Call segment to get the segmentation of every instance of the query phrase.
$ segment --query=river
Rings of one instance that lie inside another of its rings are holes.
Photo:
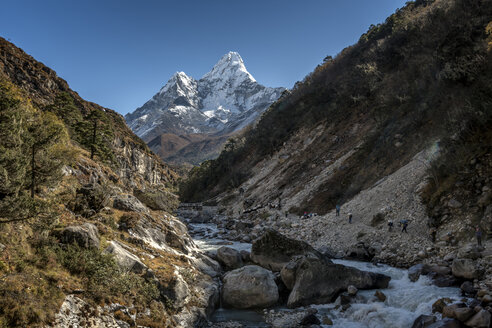
[[[441,288],[432,284],[429,278],[422,276],[415,282],[409,281],[407,270],[395,268],[387,265],[377,264],[347,260],[333,260],[333,262],[362,270],[380,273],[390,276],[391,278],[388,288],[380,290],[388,297],[384,302],[378,301],[374,294],[375,290],[369,290],[359,291],[354,301],[346,311],[337,310],[334,303],[310,306],[317,309],[319,317],[327,316],[333,321],[333,325],[322,325],[323,327],[358,328],[396,328],[410,327],[420,314],[432,314],[432,304],[440,298],[447,297],[456,301],[462,299],[459,288]],[[216,237],[217,227],[213,224],[190,224],[190,230],[198,247],[209,252],[213,252],[223,245],[240,250],[251,250],[251,244],[227,241]],[[263,311],[245,311],[219,308],[211,319],[216,322],[231,321],[238,321],[246,327],[270,327],[264,322]],[[292,311],[286,308],[277,307],[274,311]]]

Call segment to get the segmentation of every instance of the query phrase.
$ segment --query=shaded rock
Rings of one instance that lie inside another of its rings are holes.
[[[431,272],[428,276],[432,279],[433,284],[439,287],[447,287],[456,286],[459,284],[459,280],[457,278],[452,275],[442,275],[435,272]]]
[[[378,290],[378,291],[375,292],[374,296],[376,296],[379,301],[384,302],[386,299],[386,295],[382,292]]]
[[[243,265],[242,258],[239,252],[235,249],[225,246],[221,246],[217,251],[217,258],[220,264],[221,263],[228,270],[236,269],[242,266]]]
[[[464,307],[462,308],[458,308],[454,310],[454,314],[456,319],[462,322],[464,322],[470,318],[475,314],[474,310],[472,308]]]
[[[73,243],[77,243],[81,247],[87,248],[94,247],[99,247],[99,235],[97,227],[95,225],[88,223],[78,226],[69,226],[65,228],[62,232],[61,237],[61,242],[66,244]]]
[[[130,271],[136,273],[142,273],[147,267],[142,263],[138,257],[127,250],[125,248],[122,244],[116,241],[110,241],[110,245],[102,253],[113,254],[116,261],[119,266],[125,270]]]
[[[269,307],[277,303],[279,296],[278,290],[273,273],[265,269],[255,265],[250,265],[228,272],[223,279],[223,290],[222,294],[223,304],[227,307],[239,308],[240,309]]]
[[[477,270],[476,269],[475,264],[472,260],[468,259],[454,259],[452,265],[452,274],[457,277],[467,279],[472,279],[477,278],[478,274]]]
[[[261,237],[254,242],[252,246],[251,257],[252,261],[259,265],[274,271],[280,271],[294,256],[298,255],[313,254],[319,258],[324,258],[324,256],[307,243],[302,241],[291,239],[272,229],[268,229]]]
[[[250,252],[245,250],[241,250],[240,252],[241,258],[244,263],[250,262],[251,261]]]
[[[320,321],[315,314],[308,314],[301,320],[299,324],[302,326],[315,325],[317,325],[321,323]]]
[[[464,323],[468,326],[471,327],[475,327],[486,328],[490,327],[491,321],[491,314],[489,311],[482,309],[472,317]]]
[[[333,301],[337,295],[346,290],[349,285],[352,285],[359,289],[387,288],[390,277],[380,274],[369,272],[361,271],[357,269],[341,265],[311,257],[304,257],[299,263],[296,272],[295,284],[290,295],[287,304],[289,308],[311,304],[329,303]]]
[[[460,308],[466,308],[466,304],[462,303],[457,303],[449,305],[448,305],[443,308],[442,314],[443,318],[456,318],[456,314],[455,311]]]
[[[420,276],[421,275],[425,275],[429,273],[429,265],[420,263],[413,266],[408,269],[408,276],[410,280],[410,281],[414,282],[418,280]]]
[[[428,327],[432,324],[436,322],[437,318],[435,316],[429,315],[420,315],[414,322],[412,326],[412,328],[424,328]]]
[[[295,284],[295,277],[299,259],[299,257],[294,257],[291,261],[284,266],[280,272],[281,278],[286,287],[290,290],[292,290]]]
[[[442,313],[445,306],[447,306],[447,304],[451,303],[451,299],[447,298],[442,298],[433,303],[432,308],[432,312],[434,313],[439,312],[437,313]]]
[[[447,204],[449,207],[454,208],[458,208],[462,207],[462,203],[453,198],[454,199],[449,200]]]
[[[460,287],[461,290],[466,294],[470,295],[474,295],[476,292],[475,288],[473,287],[473,283],[469,281],[465,281]]]
[[[428,328],[462,328],[462,324],[457,320],[455,319],[445,318],[445,319],[437,321],[434,323],[428,326]]]
[[[140,212],[144,213],[148,212],[148,209],[135,197],[129,194],[116,195],[113,201],[113,207],[116,209],[124,211]]]

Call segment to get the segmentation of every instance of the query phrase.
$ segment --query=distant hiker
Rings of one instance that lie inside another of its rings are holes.
[[[349,213],[348,217],[349,221],[349,224],[353,223],[352,222],[352,213]]]
[[[338,203],[336,206],[336,216],[340,216],[340,206]]]
[[[482,245],[482,232],[479,226],[477,226],[475,230],[475,233],[477,241],[477,245],[481,247]]]
[[[407,231],[408,221],[406,220],[402,220],[401,223],[403,227],[401,232],[409,233]]]
[[[389,220],[391,221],[388,221],[388,231],[391,232],[394,224],[393,225],[393,221]]]
[[[434,243],[436,242],[436,238],[437,230],[435,227],[432,227],[430,231],[431,237],[432,242]]]

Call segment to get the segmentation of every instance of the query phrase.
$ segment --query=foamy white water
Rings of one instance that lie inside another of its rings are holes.
[[[328,315],[333,321],[334,325],[329,327],[360,328],[383,328],[410,327],[420,314],[432,314],[432,304],[437,300],[444,297],[448,297],[456,301],[461,300],[459,288],[440,288],[432,284],[429,278],[422,276],[415,282],[409,281],[407,270],[400,269],[385,265],[375,265],[370,263],[344,260],[334,260],[334,262],[362,270],[386,274],[392,278],[387,289],[380,290],[387,296],[385,302],[378,301],[374,295],[375,290],[359,291],[354,304],[344,312],[335,309],[333,304],[314,306],[322,313]]]

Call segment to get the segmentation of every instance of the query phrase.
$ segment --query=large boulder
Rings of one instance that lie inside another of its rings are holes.
[[[224,276],[222,296],[224,306],[241,309],[254,308],[263,308],[271,306],[277,303],[279,296],[278,288],[275,282],[275,277],[273,273],[261,267],[254,265],[249,265],[229,272]]]
[[[225,270],[230,270],[239,268],[244,265],[243,264],[242,258],[240,252],[235,249],[225,246],[221,246],[217,251],[217,258],[219,262],[220,263],[227,269]]]
[[[272,271],[280,271],[295,255],[301,255],[312,254],[319,258],[324,258],[326,257],[311,246],[305,242],[289,238],[272,229],[268,229],[263,235],[252,244],[251,260],[257,264]]]
[[[475,263],[473,260],[467,259],[454,259],[452,265],[452,273],[455,277],[467,279],[474,279],[478,277],[478,272],[476,268]]]
[[[428,327],[435,322],[436,322],[437,318],[435,316],[429,315],[420,315],[414,322],[412,326],[412,328],[426,328]]]
[[[129,194],[122,194],[115,196],[115,197],[113,201],[113,207],[116,209],[124,211],[128,211],[145,213],[149,211],[148,210],[147,207],[140,202],[137,198]]]
[[[491,321],[491,314],[488,310],[482,309],[467,321],[465,323],[467,326],[472,327],[482,328],[486,328],[490,327]]]
[[[310,256],[301,259],[297,259],[297,266],[295,276],[295,284],[289,296],[287,305],[291,308],[313,304],[331,303],[342,292],[347,290],[348,286],[352,285],[359,289],[387,288],[391,277],[382,274],[363,271],[354,268],[332,263],[332,262]]]
[[[87,248],[94,247],[96,248],[99,247],[99,235],[97,227],[94,224],[86,223],[78,226],[69,226],[65,228],[62,232],[61,237],[61,242],[66,244],[73,243],[77,243],[81,247]]]
[[[142,273],[147,267],[142,263],[138,257],[127,250],[124,245],[116,241],[112,241],[108,244],[110,244],[103,252],[107,254],[113,254],[114,257],[117,263],[122,269],[136,273]]]

